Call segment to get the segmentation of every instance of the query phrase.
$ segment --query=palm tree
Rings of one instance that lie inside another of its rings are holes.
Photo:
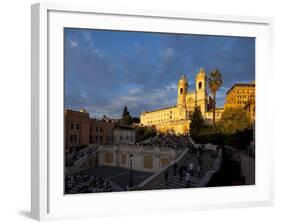
[[[210,74],[210,76],[208,80],[209,87],[212,94],[214,103],[213,106],[213,124],[214,130],[216,129],[215,122],[215,118],[216,100],[216,93],[217,91],[221,86],[223,84],[222,79],[222,75],[221,73],[218,69],[214,69]]]

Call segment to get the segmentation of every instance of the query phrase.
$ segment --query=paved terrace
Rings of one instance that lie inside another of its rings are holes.
[[[113,191],[119,191],[126,190],[126,188],[129,184],[130,178],[130,171],[131,170],[119,167],[103,166],[99,166],[101,167],[97,167],[91,168],[87,170],[82,171],[80,174],[87,174],[91,176],[99,176],[116,184],[118,186],[114,187],[113,185]],[[133,183],[136,185],[140,184],[143,181],[147,178],[152,175],[152,173],[136,171],[134,169],[132,174],[133,178]],[[119,189],[121,188],[122,190]]]

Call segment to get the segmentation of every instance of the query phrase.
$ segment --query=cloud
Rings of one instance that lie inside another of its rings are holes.
[[[212,69],[217,68],[223,73],[223,85],[217,93],[218,107],[223,105],[226,91],[236,82],[249,82],[255,80],[255,44],[252,38],[202,36],[188,35],[139,33],[135,32],[120,32],[96,30],[66,29],[65,34],[67,41],[65,47],[65,107],[73,109],[86,108],[94,116],[99,117],[104,114],[113,117],[121,117],[123,106],[128,106],[129,110],[133,116],[139,116],[143,110],[152,110],[175,105],[177,96],[177,82],[181,75],[185,74],[188,79],[189,91],[193,91],[195,87],[195,77],[202,66],[208,75]]]
[[[177,84],[176,83],[172,83],[168,85],[164,88],[168,91],[173,90],[177,90]]]
[[[164,50],[159,52],[159,54],[161,58],[164,62],[166,62],[170,60],[175,56],[175,52],[174,49],[169,47],[169,48],[164,49]]]
[[[131,93],[133,95],[137,94],[141,94],[142,92],[140,88],[132,88],[128,90],[128,92],[131,96]]]
[[[70,47],[77,47],[78,45],[79,44],[75,41],[71,39],[69,39],[69,43]]]

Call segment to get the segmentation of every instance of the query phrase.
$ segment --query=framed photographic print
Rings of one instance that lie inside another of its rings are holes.
[[[272,204],[273,199],[272,148],[269,133],[264,132],[270,124],[268,93],[270,86],[272,40],[273,19],[267,18],[205,14],[197,13],[110,9],[98,9],[94,7],[40,3],[32,6],[32,197],[32,217],[39,220],[66,218],[109,216],[142,213],[183,211],[190,209],[255,206]]]

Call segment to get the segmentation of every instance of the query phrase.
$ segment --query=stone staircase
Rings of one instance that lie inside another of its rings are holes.
[[[190,179],[190,186],[191,188],[198,187],[202,187],[200,184],[202,180],[207,172],[212,170],[216,158],[214,157],[210,151],[206,150],[201,156],[202,162],[200,169],[200,175],[199,177],[198,166],[198,159],[196,155],[195,154],[187,153],[186,157],[179,165],[178,163],[178,168],[182,165],[186,165],[188,168],[191,161],[194,165],[193,174]],[[186,188],[185,173],[184,171],[182,180],[180,180],[179,174],[174,175],[173,172],[173,166],[168,169],[168,180],[167,184],[164,178],[164,177],[155,184],[151,189],[169,189]]]

